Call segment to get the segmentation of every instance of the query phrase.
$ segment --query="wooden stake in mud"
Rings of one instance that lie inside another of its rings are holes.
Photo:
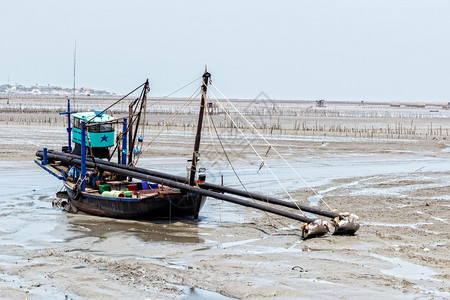
[[[210,80],[211,74],[207,72],[207,69],[205,65],[205,70],[203,75],[202,92],[200,107],[196,137],[194,147],[193,155],[190,173],[189,182],[190,186],[195,186],[195,178],[197,166],[198,158],[198,153],[200,146],[201,134],[203,119],[205,105],[206,99],[207,88],[209,80]]]

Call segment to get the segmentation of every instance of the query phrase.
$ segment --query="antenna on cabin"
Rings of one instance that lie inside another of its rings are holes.
[[[73,72],[73,94],[72,96],[74,108],[75,106],[75,86],[76,70],[76,41],[75,39],[74,52],[73,57],[74,61]]]

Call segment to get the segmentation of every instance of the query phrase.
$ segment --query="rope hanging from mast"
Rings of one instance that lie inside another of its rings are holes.
[[[269,147],[266,153],[265,158],[267,158],[268,152],[272,149],[279,156],[296,175],[299,178],[315,193],[315,195],[319,196],[326,206],[330,209],[332,209],[317,192],[312,186],[308,184],[304,178],[298,173],[270,143],[253,125],[234,105],[217,87],[217,86],[212,83],[211,84],[224,98],[233,109],[249,124],[250,128],[254,131],[266,142]],[[250,146],[259,158],[261,160],[260,169],[265,166],[276,180],[291,200],[295,202],[293,198],[287,190],[268,165],[266,159],[263,158],[253,146],[239,127],[235,122],[228,112],[211,90],[210,92],[216,101],[236,128],[245,139]]]
[[[253,197],[251,195],[242,181],[237,172],[230,158],[229,157],[227,152],[223,144],[212,117],[208,112],[208,109],[206,113],[211,123],[217,138],[228,163],[232,169],[241,186],[249,196],[250,199],[255,203],[257,203]],[[264,213],[271,223],[273,221],[270,215],[265,211],[263,211]],[[307,215],[299,208],[300,212],[305,216]],[[216,150],[214,148],[214,151],[218,154]],[[280,220],[278,222],[281,224]],[[273,224],[272,225],[274,228]]]
[[[173,117],[164,125],[163,129],[160,130],[145,147],[141,150],[141,154],[147,151],[148,147],[150,147],[155,141],[164,131],[168,130],[169,126],[179,117],[184,110],[186,108],[195,100],[200,93],[200,86],[177,111]],[[136,163],[136,165],[138,161],[140,156],[138,156]]]
[[[129,107],[130,120],[127,129],[127,134],[131,132],[132,134],[129,135],[129,145],[133,145],[129,149],[128,158],[129,156],[128,162],[135,165],[137,164],[141,155],[155,140],[165,129],[161,130],[145,147],[143,147],[145,127],[146,125],[147,94],[149,90],[149,85],[146,89],[146,86],[141,93],[141,96],[132,102]],[[179,88],[173,92],[159,100],[150,105],[154,105],[182,90],[194,83],[202,77],[199,77]],[[135,159],[133,162],[132,155],[134,150],[134,144],[135,144],[138,131],[136,127],[133,135],[133,128],[135,124],[137,127],[141,126],[141,135],[137,138],[140,149],[136,149],[135,155]],[[185,104],[169,122],[166,127],[175,119],[181,114],[181,110],[188,106],[192,101],[192,99],[187,105]],[[193,96],[200,88],[198,88],[190,98],[190,100]],[[138,112],[136,110],[140,103],[141,104]],[[133,110],[130,106],[134,106]],[[138,121],[142,120],[142,122]]]

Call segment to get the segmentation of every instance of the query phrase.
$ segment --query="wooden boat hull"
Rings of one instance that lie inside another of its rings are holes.
[[[116,218],[127,219],[152,220],[157,219],[198,219],[198,215],[206,200],[206,197],[195,193],[185,193],[167,194],[162,197],[155,195],[148,196],[140,198],[105,197],[84,192],[77,193],[70,185],[64,184],[69,197],[69,206],[74,206],[68,211],[75,212],[80,211],[92,215]]]

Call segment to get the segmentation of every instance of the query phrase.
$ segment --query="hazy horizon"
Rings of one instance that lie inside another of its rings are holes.
[[[449,72],[450,34],[450,2],[442,0],[359,1],[355,0],[290,1],[208,1],[204,0],[188,1],[92,1],[62,2],[54,0],[14,1],[0,0],[0,36],[2,43],[0,50],[0,83],[18,83],[24,85],[52,85],[68,88],[73,86],[73,56],[75,40],[77,44],[76,71],[76,86],[124,94],[150,78],[151,96],[167,95],[201,75],[206,63],[214,82],[228,98],[253,99],[262,91],[273,99],[314,99],[359,101],[450,102]],[[189,96],[193,90],[189,90],[175,96]]]

